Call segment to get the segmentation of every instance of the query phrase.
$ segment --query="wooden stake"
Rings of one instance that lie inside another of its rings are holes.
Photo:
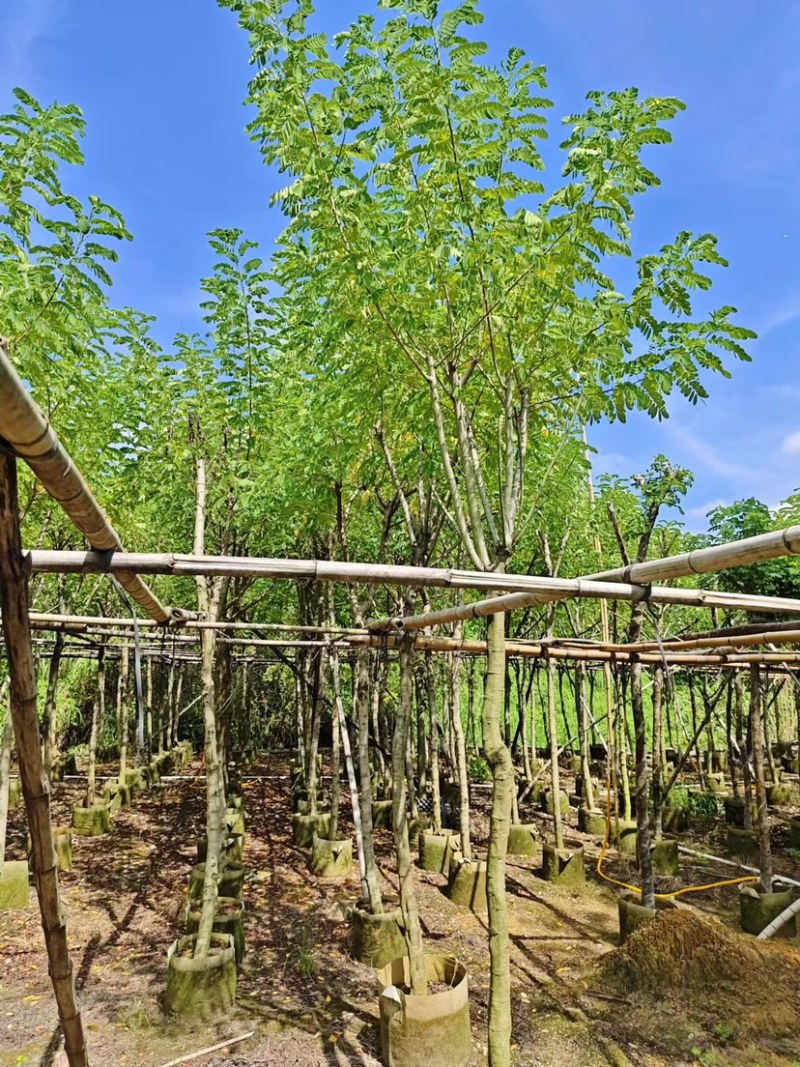
[[[36,681],[29,620],[28,576],[24,567],[19,521],[16,462],[13,456],[3,452],[0,456],[0,607],[10,675],[10,711],[14,728],[20,776],[32,842],[32,862],[53,986],[69,1067],[89,1067],[82,1021],[76,998],[66,927],[60,903],[56,859],[50,815],[49,783],[44,775],[39,740]]]

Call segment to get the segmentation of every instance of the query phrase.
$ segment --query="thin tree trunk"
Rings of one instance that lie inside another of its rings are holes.
[[[467,680],[468,699],[467,718],[467,744],[472,751],[477,747],[475,709],[475,660],[470,660],[468,669]],[[800,710],[798,710],[798,736],[800,739]]]
[[[572,732],[569,721],[564,693],[564,681],[566,668],[558,669],[558,686],[559,700],[565,731],[565,743],[567,750],[571,756],[573,751],[572,742]]]
[[[356,838],[356,847],[362,886],[363,899],[369,902],[370,896],[367,881],[367,872],[364,843],[364,834],[362,825],[359,793],[350,740],[349,730],[341,702],[336,705],[336,711],[351,799],[351,805]],[[338,649],[333,648],[330,653],[338,663]],[[357,690],[353,695],[354,705],[357,706]],[[377,878],[377,872],[373,870],[373,877]]]
[[[440,833],[442,828],[441,807],[441,791],[439,758],[440,744],[437,710],[437,700],[432,657],[428,652],[425,663],[425,672],[427,687],[427,694],[430,717],[430,743],[429,747],[432,793],[432,818],[434,832]],[[424,721],[424,716],[420,708],[420,719]]]
[[[734,677],[734,694],[735,700],[737,741],[742,761],[742,775],[744,799],[744,812],[743,823],[745,829],[753,829],[753,808],[752,779],[750,767],[750,746],[747,739],[749,727],[746,731],[744,724],[744,697],[742,672],[736,671]]]
[[[118,677],[117,702],[117,714],[119,734],[119,744],[120,784],[122,784],[127,766],[128,739],[129,725],[128,697],[129,659],[128,644],[122,646],[120,665],[120,671]]]
[[[372,730],[374,741],[374,750],[378,771],[382,780],[386,779],[386,765],[383,751],[381,747],[382,741],[379,712],[381,704],[382,682],[382,672],[380,668],[380,660],[375,658],[375,668],[371,674],[370,707]],[[354,676],[356,670],[354,666]]]
[[[778,779],[776,764],[772,747],[772,740],[769,721],[770,705],[768,698],[769,684],[767,679],[762,684],[762,710],[764,745],[771,784],[777,783]]]
[[[184,680],[184,672],[180,669],[178,674],[173,708],[174,707],[172,727],[173,732],[172,737],[172,747],[178,746],[180,733],[180,718],[182,691]]]
[[[149,762],[153,752],[153,732],[154,728],[153,705],[153,695],[154,691],[153,678],[153,662],[152,658],[148,658],[146,672],[145,722],[145,739],[147,762]]]
[[[318,763],[319,741],[321,725],[322,702],[319,698],[318,669],[318,658],[314,665],[313,672],[314,681],[309,691],[310,697],[308,704],[308,710],[311,717],[311,726],[310,743],[308,753],[308,764],[306,774],[306,781],[308,793],[308,810],[311,815],[317,815],[318,797]]]
[[[618,676],[615,675],[615,697],[617,701],[617,754],[623,798],[623,818],[627,821],[631,821],[632,813],[630,778],[628,764],[628,754],[629,750],[628,735],[627,695],[625,685],[619,685]],[[620,690],[622,695],[619,700]]]
[[[455,766],[459,787],[459,825],[462,854],[467,861],[472,859],[470,818],[469,777],[464,732],[461,717],[461,670],[462,658],[459,653],[452,653],[450,660],[450,694],[451,726],[455,742],[456,762]]]
[[[392,751],[393,785],[393,827],[400,895],[400,902],[405,928],[412,994],[420,996],[427,994],[427,986],[422,933],[416,896],[415,877],[409,842],[406,797],[406,757],[413,704],[413,636],[401,639],[399,655],[400,689]]]
[[[427,667],[428,659],[419,664],[415,673],[416,704],[418,711],[416,718],[416,775],[420,791],[424,792],[427,786],[428,774],[428,747],[426,733],[425,717],[423,710],[425,703],[422,693],[429,694],[427,683]],[[410,744],[413,748],[414,738],[413,727],[410,726]]]
[[[205,959],[209,953],[216,914],[222,849],[224,838],[225,808],[222,771],[218,743],[215,674],[215,660],[217,633],[214,629],[200,629],[202,702],[204,719],[206,777],[206,824],[207,852],[201,909],[194,951],[194,959]],[[194,555],[204,555],[206,508],[206,479],[205,460],[197,459],[197,501],[195,521]],[[216,619],[217,589],[213,595],[207,578],[200,576],[196,579],[199,610],[212,622]]]
[[[0,878],[2,877],[5,859],[5,852],[7,837],[7,829],[9,806],[10,780],[10,770],[13,734],[13,725],[10,710],[7,710],[2,738],[0,745]],[[6,683],[3,684],[3,692],[6,688]]]
[[[764,892],[771,892],[773,876],[764,767],[764,740],[762,706],[762,678],[760,668],[756,665],[752,665],[750,672],[751,691],[750,698],[750,723],[755,781],[756,823],[759,851],[760,882]]]
[[[54,644],[49,665],[48,678],[45,701],[43,729],[44,733],[44,752],[43,763],[45,775],[50,778],[57,749],[57,696],[59,672],[65,640],[64,632],[58,631],[55,636]]]
[[[651,841],[650,822],[648,805],[649,793],[649,776],[647,762],[648,755],[642,681],[642,668],[640,662],[635,661],[631,663],[631,694],[635,736],[637,842],[640,877],[642,907],[655,908],[655,890],[650,845]]]
[[[92,706],[92,716],[89,749],[87,781],[86,806],[91,806],[97,798],[96,783],[97,753],[99,735],[104,718],[105,706],[105,646],[101,646],[98,653],[97,670],[97,693]]]
[[[528,733],[528,719],[529,693],[525,685],[525,677],[527,670],[526,664],[516,661],[518,702],[520,711],[521,742],[523,762],[523,769],[526,782],[530,783],[533,779],[533,773],[530,750],[530,743]]]
[[[555,662],[548,657],[547,664],[547,690],[548,718],[550,741],[551,783],[553,806],[553,821],[555,846],[558,851],[563,850],[564,844],[560,797],[560,775],[558,759],[556,693]]]
[[[334,706],[334,712],[332,718],[332,748],[329,837],[331,841],[338,841],[339,819],[340,785],[340,733],[343,728],[344,712],[341,693],[341,683],[338,654],[337,650],[331,650],[329,663],[332,683]]]
[[[510,954],[505,868],[511,819],[514,774],[510,751],[503,741],[501,717],[503,708],[506,673],[505,638],[505,617],[500,614],[491,617],[488,628],[488,654],[483,715],[483,730],[485,754],[492,771],[493,781],[491,818],[487,864],[488,921],[491,970],[488,1031],[489,1057],[490,1067],[509,1067],[511,1038]]]
[[[739,777],[734,749],[735,730],[733,718],[733,685],[732,680],[729,676],[727,682],[726,705],[726,728],[728,760],[732,786],[732,796],[738,800],[741,792],[740,788]]]
[[[653,805],[654,837],[657,842],[663,838],[663,709],[664,675],[663,668],[656,667],[653,677],[652,695],[653,715]]]
[[[225,812],[222,785],[222,777],[217,740],[216,699],[214,668],[216,645],[216,631],[203,628],[200,632],[201,656],[201,682],[203,689],[203,705],[205,740],[206,798],[206,822],[207,852],[201,911],[194,953],[195,959],[202,959],[207,956],[210,949],[214,921],[216,916]]]
[[[594,808],[594,791],[591,776],[589,753],[589,711],[586,699],[586,667],[579,663],[576,667],[576,701],[579,718],[579,747],[581,763],[581,771],[583,783],[582,803],[585,808],[590,810]]]
[[[355,704],[357,728],[357,753],[360,788],[357,793],[359,803],[361,846],[363,850],[364,864],[362,892],[374,915],[383,912],[379,878],[374,849],[372,810],[372,789],[369,744],[370,695],[369,690],[369,674],[370,650],[358,647],[355,654]]]
[[[38,724],[36,679],[30,629],[28,578],[24,561],[19,524],[16,463],[12,455],[0,455],[0,611],[10,679],[10,712],[14,729],[21,781],[32,842],[32,862],[49,962],[48,968],[55,994],[69,1067],[89,1067],[81,1017],[76,998],[64,916],[59,897],[57,866],[50,816],[50,794],[42,763]]]

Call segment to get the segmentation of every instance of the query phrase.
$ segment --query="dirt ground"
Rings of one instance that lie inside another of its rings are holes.
[[[133,809],[117,814],[112,833],[101,838],[75,838],[74,870],[60,879],[92,1063],[101,1067],[162,1067],[198,1050],[253,1031],[248,1041],[191,1062],[226,1067],[375,1067],[378,1063],[377,994],[373,972],[347,957],[344,908],[358,897],[358,877],[332,886],[309,874],[307,855],[291,843],[289,786],[284,763],[267,759],[245,779],[247,826],[245,903],[247,948],[234,1015],[218,1025],[189,1027],[165,1017],[161,1009],[167,947],[181,932],[186,886],[203,820],[204,782],[199,779],[168,780],[138,799]],[[796,1067],[800,1061],[800,1004],[793,1034],[775,1033],[766,1010],[758,1043],[740,1029],[735,997],[724,1002],[728,1018],[704,1011],[696,993],[671,989],[662,997],[616,989],[603,982],[599,960],[617,946],[617,892],[596,878],[589,858],[590,877],[581,893],[558,888],[537,879],[535,860],[508,859],[513,984],[514,1064],[518,1067],[675,1067],[698,1063],[707,1067]],[[0,914],[0,1067],[57,1065],[60,1043],[34,894],[28,911]],[[444,877],[420,871],[418,878],[422,921],[428,946],[462,960],[469,970],[474,1067],[486,1065],[486,1031],[489,976],[486,921],[448,901]],[[692,899],[699,907],[732,923],[737,910],[736,889],[731,887]],[[681,880],[695,884],[731,876],[731,869],[698,861],[685,866]],[[375,837],[386,890],[395,889],[390,834],[380,830]],[[66,823],[80,783],[57,785],[54,802],[56,820]],[[488,790],[475,789],[476,838],[479,849],[488,832]],[[9,858],[24,856],[24,811],[11,814]],[[635,878],[632,868],[610,859],[606,871],[624,881]],[[598,843],[583,837],[588,857],[596,855]],[[717,831],[710,826],[703,845],[714,845]]]

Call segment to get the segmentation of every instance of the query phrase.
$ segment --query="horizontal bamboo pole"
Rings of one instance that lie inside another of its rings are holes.
[[[664,665],[665,659],[657,652],[636,653],[596,646],[561,646],[545,642],[509,641],[507,647],[509,658],[551,658],[558,661],[581,662],[598,665],[612,662],[627,663],[634,659],[649,665]],[[715,670],[730,668],[745,668],[754,663],[769,665],[775,674],[781,668],[800,667],[800,652],[780,653],[764,652],[733,654],[666,653],[667,666],[704,668]],[[333,643],[344,656],[361,644],[378,650],[395,651],[398,647],[396,634],[350,636],[337,641],[267,643],[269,647],[284,647],[288,650],[299,647],[330,648]],[[433,636],[416,636],[415,647],[418,651],[455,652],[471,656],[486,656],[486,641]],[[200,662],[198,657],[182,652],[173,655],[164,645],[139,647],[143,656],[192,663]],[[80,644],[66,646],[62,655],[71,658],[94,658],[100,646]],[[239,648],[264,647],[258,639],[230,639],[224,643]],[[242,656],[237,658],[258,664],[275,665],[286,660]],[[121,650],[122,645],[108,644],[107,656],[114,660]],[[35,643],[45,646],[47,639],[38,639]],[[131,635],[129,646],[134,642]]]
[[[95,552],[33,550],[28,553],[32,570],[38,573],[116,573],[120,570],[129,569],[141,574],[184,576],[224,576],[236,578],[327,581],[358,584],[467,589],[504,589],[524,591],[534,596],[540,594],[546,599],[552,593],[574,596],[578,587],[575,580],[505,573],[501,575],[456,569],[373,564],[353,562],[225,556],[199,556],[170,553],[116,553],[112,556]]]
[[[127,570],[141,574],[188,576],[204,575],[285,580],[309,580],[386,585],[467,589],[504,588],[520,592],[430,614],[438,623],[510,610],[517,607],[575,597],[632,600],[646,598],[659,603],[706,607],[718,607],[747,611],[800,613],[800,600],[752,596],[711,591],[638,586],[624,583],[597,582],[586,579],[564,579],[514,574],[320,560],[294,560],[254,557],[200,556],[173,554],[115,553],[111,555],[93,552],[34,550],[28,553],[32,570],[38,573],[116,573]],[[370,623],[370,629],[396,629],[400,625],[398,619]],[[431,616],[417,616],[412,625],[402,624],[406,628],[421,628],[431,624],[422,620]]]
[[[597,648],[564,648],[543,642],[533,643],[509,640],[506,644],[508,656],[522,658],[551,658],[557,660],[628,663],[635,659],[644,664],[663,665],[665,659],[657,652],[634,653]],[[800,654],[772,653],[747,653],[727,655],[719,653],[704,654],[676,653],[665,657],[667,664],[677,666],[699,666],[717,669],[732,666],[737,667],[754,663],[782,665],[800,661]],[[468,655],[485,655],[487,650],[486,641],[435,636],[417,636],[414,647],[420,651],[445,652],[458,652]],[[383,634],[366,637],[352,637],[347,639],[347,644],[392,649],[398,648],[399,634]]]
[[[581,578],[570,580],[575,590],[570,593],[533,598],[527,593],[506,594],[419,615],[368,621],[367,628],[374,632],[411,631],[496,614],[568,597],[635,601],[645,598],[655,603],[760,613],[783,613],[800,614],[800,600],[690,589],[655,586],[647,587],[622,583],[604,583]]]
[[[665,641],[661,645],[667,652],[679,650],[702,648],[729,648],[733,650],[740,647],[783,644],[789,645],[800,644],[800,629],[787,630],[779,629],[739,635],[703,636]],[[641,651],[658,651],[660,647],[658,642],[649,641],[630,644],[621,643],[604,646],[614,650]],[[566,646],[572,643],[567,640],[561,643]]]
[[[211,629],[222,631],[234,631],[238,630],[272,632],[330,634],[364,634],[368,632],[365,628],[356,628],[235,621],[213,621],[183,614],[173,619],[174,626],[180,630]],[[30,619],[32,626],[37,629],[78,628],[82,626],[94,628],[116,627],[123,626],[132,627],[134,620],[125,617],[77,615],[62,613],[30,612]],[[139,629],[153,628],[162,625],[151,619],[136,619]]]
[[[794,525],[774,532],[659,559],[629,565],[588,576],[595,580],[643,584],[697,574],[704,574],[756,563],[800,553],[800,525]]]
[[[60,505],[77,529],[99,553],[112,553],[121,548],[120,539],[71,458],[60,442],[48,420],[27,391],[8,356],[5,344],[0,338],[0,436],[31,469],[51,497]],[[116,572],[120,584],[150,617],[162,624],[170,621],[170,613],[135,573],[124,569]]]
[[[655,581],[665,581],[698,573],[706,573],[800,553],[800,526],[793,526],[777,532],[709,548],[569,580],[586,591],[564,595],[578,597],[583,595],[603,599],[614,599],[597,590],[598,585],[630,590],[639,590],[638,594],[616,599],[641,599],[645,596],[655,602],[763,613],[800,613],[800,600],[716,591],[673,589],[650,585]],[[495,596],[470,604],[414,616],[369,622],[369,627],[375,631],[412,630],[510,611],[561,598],[555,595],[542,597],[520,593]],[[509,588],[504,581],[495,581],[496,589]]]

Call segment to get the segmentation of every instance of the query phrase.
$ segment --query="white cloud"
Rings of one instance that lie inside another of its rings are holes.
[[[702,505],[686,509],[686,517],[692,519],[705,519],[709,512],[718,507],[726,507],[731,503],[728,499],[718,498],[709,501]]]
[[[590,457],[593,469],[598,472],[612,474],[610,473],[619,474],[629,473],[635,468],[635,461],[624,453],[613,451],[607,452],[600,452]]]
[[[772,332],[797,321],[800,317],[800,300],[793,297],[784,303],[772,309],[761,322],[757,323],[755,329],[760,340]]]
[[[793,455],[800,454],[800,429],[784,436],[782,442],[782,451],[789,455]]]
[[[689,465],[695,470],[699,469],[709,471],[720,477],[738,482],[749,482],[758,479],[760,473],[757,469],[726,458],[710,443],[676,421],[665,424],[665,431],[688,452]]]

